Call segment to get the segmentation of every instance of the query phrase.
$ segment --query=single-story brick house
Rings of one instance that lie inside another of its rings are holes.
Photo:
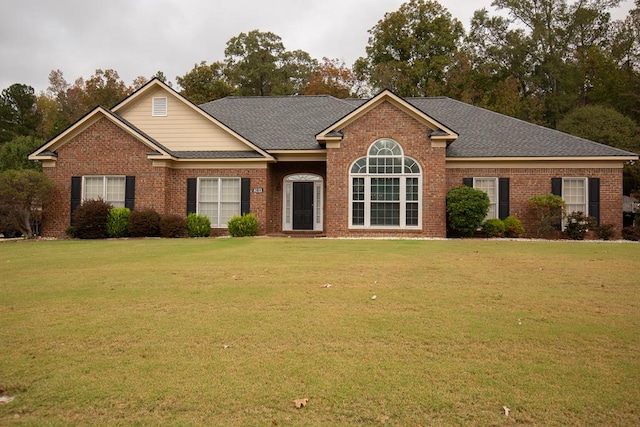
[[[491,201],[489,217],[518,216],[528,229],[533,226],[525,205],[532,196],[552,192],[562,196],[571,210],[585,211],[601,223],[614,224],[619,232],[622,224],[622,169],[625,162],[639,159],[637,155],[462,103],[445,97],[402,98],[387,90],[367,100],[341,99],[327,96],[229,97],[196,106],[156,78],[112,108],[97,107],[28,157],[42,162],[46,175],[54,181],[57,193],[43,215],[43,235],[62,237],[70,224],[72,211],[84,200],[102,198],[116,206],[152,208],[162,214],[200,213],[210,217],[214,234],[226,234],[226,222],[234,215],[249,211],[258,217],[260,234],[302,234],[350,237],[358,236],[444,237],[446,233],[445,197],[450,188],[464,184],[487,191]]]

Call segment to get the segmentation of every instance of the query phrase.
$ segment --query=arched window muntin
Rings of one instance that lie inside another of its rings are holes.
[[[422,198],[422,172],[420,166],[416,160],[405,155],[399,143],[392,139],[383,138],[375,141],[368,149],[367,156],[359,158],[352,163],[350,170],[350,185],[349,224],[351,228],[421,228]]]

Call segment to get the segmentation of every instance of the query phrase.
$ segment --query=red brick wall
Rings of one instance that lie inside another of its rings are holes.
[[[164,177],[157,168],[153,168],[146,156],[150,149],[107,119],[101,119],[68,142],[57,150],[58,157],[55,167],[43,168],[45,173],[57,185],[53,201],[45,207],[43,218],[43,236],[64,237],[65,231],[70,224],[70,209],[71,177],[87,175],[127,175],[136,176],[136,207],[151,207],[161,212],[164,208]]]
[[[343,130],[344,136],[339,149],[327,149],[327,166],[325,228],[328,236],[389,236],[442,237],[446,236],[446,216],[444,195],[446,191],[445,160],[445,148],[432,148],[427,133],[429,129],[390,103],[383,102]],[[391,138],[401,145],[405,155],[413,158],[419,163],[423,173],[423,184],[422,230],[350,230],[348,220],[349,198],[349,170],[353,161],[366,155],[371,144],[381,138]]]
[[[52,202],[46,206],[43,218],[43,235],[50,237],[64,237],[66,230],[70,223],[70,207],[71,177],[87,175],[128,175],[136,177],[135,200],[135,208],[152,208],[163,215],[170,214],[186,215],[186,179],[192,177],[239,177],[251,179],[251,188],[267,187],[267,169],[171,169],[163,167],[153,167],[151,161],[145,156],[152,150],[107,119],[101,119],[57,150],[58,155],[56,166],[51,168],[44,168],[44,172],[56,185],[55,194]],[[258,217],[260,234],[266,233],[266,204],[267,192],[251,194],[251,210]],[[217,234],[224,234],[227,230],[217,230]]]
[[[267,228],[267,198],[269,194],[267,190],[267,169],[167,169],[170,176],[167,187],[167,205],[166,209],[167,213],[182,215],[186,215],[187,178],[210,177],[231,177],[250,178],[250,183],[251,191],[255,188],[263,188],[263,193],[255,193],[252,191],[250,196],[250,209],[251,213],[255,214],[258,220],[258,234],[262,235],[266,234]],[[226,229],[218,229],[214,228],[211,235],[228,235]]]
[[[615,224],[618,236],[621,229],[622,221],[622,169],[602,168],[509,168],[471,169],[447,169],[447,190],[456,186],[462,185],[462,179],[466,177],[488,177],[509,178],[510,188],[510,214],[519,218],[523,223],[529,237],[535,236],[534,219],[527,208],[527,202],[531,197],[551,192],[551,177],[575,177],[600,178],[600,224]]]

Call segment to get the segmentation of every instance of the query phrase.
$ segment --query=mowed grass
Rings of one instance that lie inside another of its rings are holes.
[[[222,426],[457,425],[640,425],[640,244],[617,243],[457,240],[441,241],[288,239],[258,238],[250,239],[204,239],[17,242],[0,244],[0,395],[15,396],[12,402],[0,405],[0,425],[218,425]],[[293,399],[309,398],[307,407],[295,409]],[[503,405],[512,410],[506,418]]]

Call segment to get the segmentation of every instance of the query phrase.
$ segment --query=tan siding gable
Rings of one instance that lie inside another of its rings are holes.
[[[135,100],[117,113],[122,117],[169,149],[175,151],[252,151],[250,147],[181,101],[173,94],[161,88],[157,88]],[[152,101],[153,97],[167,97],[167,117],[152,117]]]

